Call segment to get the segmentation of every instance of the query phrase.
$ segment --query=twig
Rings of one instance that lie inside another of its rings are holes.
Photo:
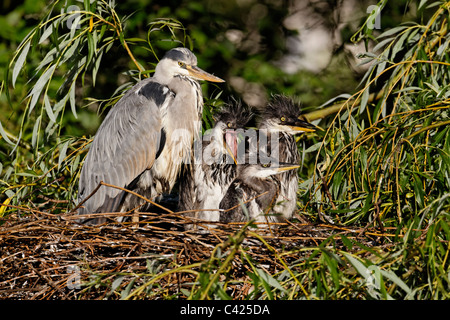
[[[101,182],[100,182],[95,189],[74,208],[69,212],[67,213],[73,213],[77,211],[82,205],[96,193],[101,186],[102,185]]]
[[[324,191],[328,198],[333,209],[333,210],[337,210],[337,208],[334,203],[332,197],[332,196],[329,190],[326,179],[325,177],[321,177],[322,182],[322,186],[324,190]]]
[[[121,187],[106,183],[102,181],[101,180],[100,184],[106,186],[121,190],[136,196],[157,207],[164,210],[165,211],[171,213],[175,213],[171,210],[166,208],[165,207],[158,204],[139,194],[135,192],[122,187]]]
[[[35,268],[30,264],[30,267],[39,277],[40,278],[46,281],[53,289],[57,291],[62,295],[62,299],[65,300],[66,298],[66,297],[62,290],[55,285],[52,280],[47,278],[47,277],[43,275]]]

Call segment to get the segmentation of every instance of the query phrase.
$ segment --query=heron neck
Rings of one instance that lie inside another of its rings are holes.
[[[165,72],[164,71],[164,67],[162,63],[158,63],[156,66],[155,71],[152,78],[153,78],[159,83],[164,85],[168,85],[173,77],[173,76]]]

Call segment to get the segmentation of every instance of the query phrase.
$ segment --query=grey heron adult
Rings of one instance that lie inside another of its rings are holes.
[[[184,211],[188,211],[184,215],[188,217],[194,217],[195,219],[219,222],[219,204],[236,175],[236,166],[234,162],[237,156],[238,140],[238,130],[243,129],[253,116],[253,112],[239,101],[234,100],[221,108],[221,110],[214,115],[215,123],[214,127],[202,137],[202,159],[193,164],[185,165],[184,173],[180,181],[179,194],[179,210]],[[192,229],[194,224],[187,224],[185,229]],[[230,152],[234,159],[231,159]]]
[[[102,181],[109,184],[132,190],[152,200],[162,193],[170,191],[174,185],[180,170],[182,162],[190,160],[193,140],[200,132],[203,107],[202,91],[198,80],[205,80],[215,82],[225,81],[204,71],[197,66],[197,57],[187,48],[176,48],[168,51],[158,63],[153,76],[138,83],[128,90],[110,111],[100,126],[94,138],[83,165],[80,176],[78,200],[80,204],[89,196],[77,213],[82,214],[117,212],[126,212],[142,205],[143,200],[120,189],[102,186],[93,194],[92,193]],[[100,216],[95,218],[79,221],[92,224],[105,222],[106,218]]]
[[[276,200],[281,190],[280,180],[275,178],[275,176],[287,171],[298,168],[300,165],[283,163],[275,164],[273,163],[263,164],[259,162],[255,164],[242,164],[237,167],[237,176],[228,189],[219,206],[222,211],[220,214],[220,222],[226,223],[233,222],[244,222],[254,218],[258,222],[275,222],[272,210]],[[240,204],[242,200],[247,208],[247,215]]]
[[[288,97],[283,95],[274,95],[269,103],[264,110],[258,127],[261,132],[267,132],[268,149],[270,157],[275,158],[280,162],[291,163],[300,163],[300,156],[294,135],[305,132],[313,132],[317,127],[301,119],[301,106]],[[290,170],[274,177],[280,182],[280,191],[273,209],[274,217],[276,216],[278,221],[292,218],[296,205],[298,186],[298,175],[296,171]],[[272,139],[272,135],[275,135],[275,139]],[[271,141],[275,141],[275,146]]]

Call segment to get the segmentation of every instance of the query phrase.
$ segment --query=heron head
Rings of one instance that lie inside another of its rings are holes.
[[[247,124],[253,117],[253,113],[249,107],[242,104],[240,100],[232,99],[222,107],[217,113],[213,115],[214,121],[215,119],[216,126],[220,126],[223,131],[227,129],[235,129],[244,128]]]
[[[303,118],[302,118],[300,106],[290,98],[283,95],[274,95],[271,102],[267,106],[263,113],[263,117],[262,121],[266,123],[270,130],[273,130],[287,132],[293,134],[304,132],[314,132],[317,128],[317,127],[309,123]]]
[[[286,171],[296,169],[301,166],[297,164],[285,163],[268,163],[266,164],[258,163],[256,164],[246,164],[241,166],[241,175],[247,176],[256,178],[265,179],[273,175],[279,174]]]
[[[188,48],[175,48],[168,51],[156,66],[155,77],[170,79],[176,76],[182,76],[197,80],[204,80],[214,82],[223,82],[225,81],[197,67],[197,58]]]
[[[240,101],[233,98],[229,102],[222,107],[213,117],[215,121],[215,128],[219,129],[224,137],[224,149],[228,152],[236,163],[238,144],[241,143],[238,129],[243,129],[253,116],[253,113],[248,106],[243,105]]]

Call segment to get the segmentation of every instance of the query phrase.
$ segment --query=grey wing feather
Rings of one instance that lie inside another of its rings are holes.
[[[79,186],[79,201],[81,201],[91,193],[101,181],[124,188],[144,171],[152,166],[158,151],[161,147],[161,119],[158,103],[166,103],[174,97],[169,90],[164,90],[164,100],[160,97],[155,98],[140,94],[140,90],[147,84],[155,84],[149,79],[139,83],[129,90],[110,111],[98,130],[92,143],[81,172]],[[83,204],[84,208],[79,209],[79,214],[103,212],[113,212],[117,210],[123,198],[123,191],[111,187],[101,186],[97,192]]]
[[[194,178],[196,168],[197,164],[190,163],[192,164],[184,164],[182,168],[180,176],[179,197],[178,209],[181,211],[187,211],[194,210],[195,205],[196,201],[197,187],[195,183],[195,176]],[[190,212],[184,215],[188,216],[194,216],[194,212]]]
[[[228,189],[219,206],[223,210],[229,210],[220,212],[220,222],[224,223],[244,221],[244,214],[240,205],[240,200],[244,201],[245,194],[239,183],[235,179]],[[234,209],[230,209],[234,207]]]

